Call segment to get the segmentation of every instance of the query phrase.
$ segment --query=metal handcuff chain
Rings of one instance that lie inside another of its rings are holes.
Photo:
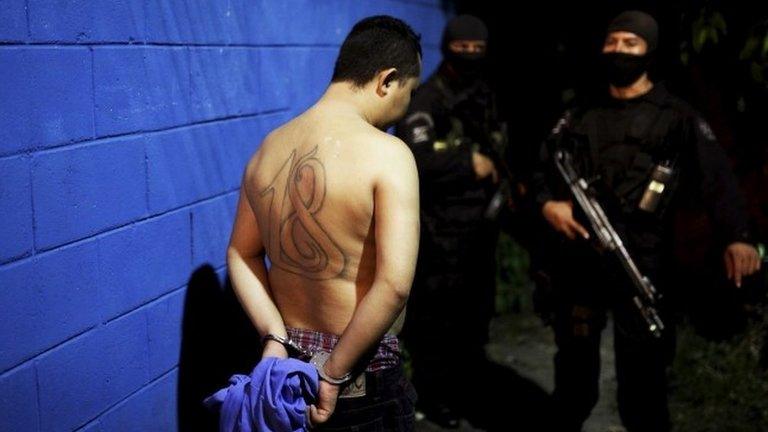
[[[339,378],[335,378],[328,375],[324,369],[325,364],[330,357],[330,353],[322,351],[311,352],[302,348],[294,341],[288,337],[284,337],[268,333],[262,339],[262,346],[270,339],[281,344],[290,352],[291,351],[297,354],[299,358],[308,359],[308,362],[316,368],[320,379],[334,385],[341,385],[351,380],[352,376],[351,371]]]

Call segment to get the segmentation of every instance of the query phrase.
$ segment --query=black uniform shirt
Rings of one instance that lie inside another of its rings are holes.
[[[687,104],[667,91],[663,85],[657,85],[645,95],[629,100],[619,100],[608,97],[589,105],[567,111],[542,146],[539,163],[533,177],[534,198],[541,205],[552,199],[571,199],[550,157],[556,147],[566,147],[574,153],[580,174],[589,179],[599,178],[597,189],[613,223],[629,234],[628,243],[635,248],[659,247],[670,226],[669,210],[690,200],[696,200],[703,204],[712,218],[714,226],[724,244],[748,239],[747,219],[744,202],[726,157],[706,122]],[[666,216],[661,218],[646,214],[637,207],[655,165],[666,161],[673,162],[676,174],[675,179],[667,190],[659,215]]]

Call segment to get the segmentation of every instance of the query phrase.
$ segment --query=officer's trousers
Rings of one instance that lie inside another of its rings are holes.
[[[642,332],[632,314],[638,313],[625,304],[626,307],[613,307],[614,330],[614,349],[617,384],[617,401],[621,419],[628,432],[663,432],[671,430],[667,400],[667,369],[673,357],[675,340],[673,324],[667,320],[668,325],[662,337],[658,339]],[[561,304],[556,312],[554,325],[556,342],[558,350],[555,356],[555,386],[553,401],[557,410],[558,431],[580,431],[583,423],[588,418],[598,399],[599,391],[601,333],[605,326],[607,308],[593,305]]]

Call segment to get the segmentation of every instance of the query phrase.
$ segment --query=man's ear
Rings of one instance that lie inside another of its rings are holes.
[[[382,97],[388,94],[389,90],[396,80],[398,75],[398,72],[396,68],[389,68],[380,71],[377,75],[376,80],[377,85],[376,88],[377,95]]]

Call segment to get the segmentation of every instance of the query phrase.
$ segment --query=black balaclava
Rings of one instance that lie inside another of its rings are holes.
[[[614,18],[607,28],[606,35],[619,31],[624,31],[633,33],[644,39],[648,46],[646,54],[641,56],[616,52],[603,54],[608,75],[608,79],[611,84],[618,87],[625,87],[633,83],[647,71],[653,59],[658,43],[658,25],[655,19],[649,14],[639,11],[625,11]]]
[[[451,19],[448,23],[443,34],[442,45],[442,50],[444,58],[463,79],[470,79],[475,77],[482,72],[485,57],[485,53],[481,54],[477,53],[455,53],[449,49],[449,42],[459,40],[488,40],[488,30],[484,23],[477,17],[470,15],[460,15]]]

